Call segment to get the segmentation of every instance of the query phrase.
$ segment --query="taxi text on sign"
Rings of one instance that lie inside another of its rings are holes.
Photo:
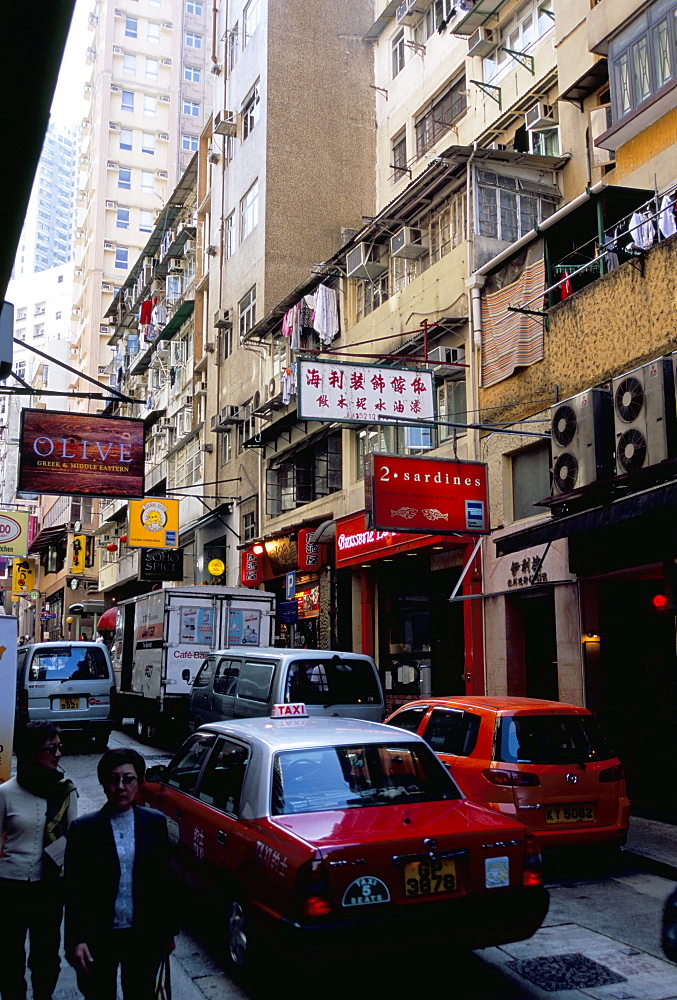
[[[298,362],[298,417],[331,421],[390,422],[431,420],[435,418],[435,394],[432,372],[372,365],[347,364],[331,361],[303,360]]]
[[[376,530],[439,534],[484,534],[489,532],[487,477],[487,466],[483,463],[424,457],[405,457],[389,454],[370,453],[365,459],[365,503],[368,528]]]

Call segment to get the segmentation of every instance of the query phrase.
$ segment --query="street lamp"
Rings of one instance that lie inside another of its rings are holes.
[[[68,635],[69,641],[71,638],[71,627],[74,620],[74,618],[70,615],[66,617],[65,621],[68,626]]]

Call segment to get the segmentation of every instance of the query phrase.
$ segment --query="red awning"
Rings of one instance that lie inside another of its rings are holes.
[[[102,613],[97,623],[96,630],[105,629],[115,629],[117,616],[117,607],[110,607]]]

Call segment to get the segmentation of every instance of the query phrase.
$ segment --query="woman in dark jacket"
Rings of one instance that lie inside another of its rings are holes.
[[[89,1000],[115,1000],[117,971],[120,966],[124,1000],[151,1000],[155,995],[155,981],[161,961],[174,947],[175,924],[166,818],[157,811],[136,805],[134,800],[145,773],[145,761],[136,751],[121,748],[107,752],[100,760],[97,773],[108,802],[99,812],[86,815],[71,826],[66,852],[66,955],[77,972],[79,989]]]

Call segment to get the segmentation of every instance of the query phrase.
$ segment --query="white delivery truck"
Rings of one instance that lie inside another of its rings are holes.
[[[137,734],[144,739],[151,739],[160,731],[184,735],[187,731],[188,705],[192,683],[206,656],[213,650],[233,646],[268,646],[272,644],[275,609],[275,595],[269,592],[222,586],[181,586],[165,588],[119,602],[113,656],[117,693],[117,719],[133,718]]]

